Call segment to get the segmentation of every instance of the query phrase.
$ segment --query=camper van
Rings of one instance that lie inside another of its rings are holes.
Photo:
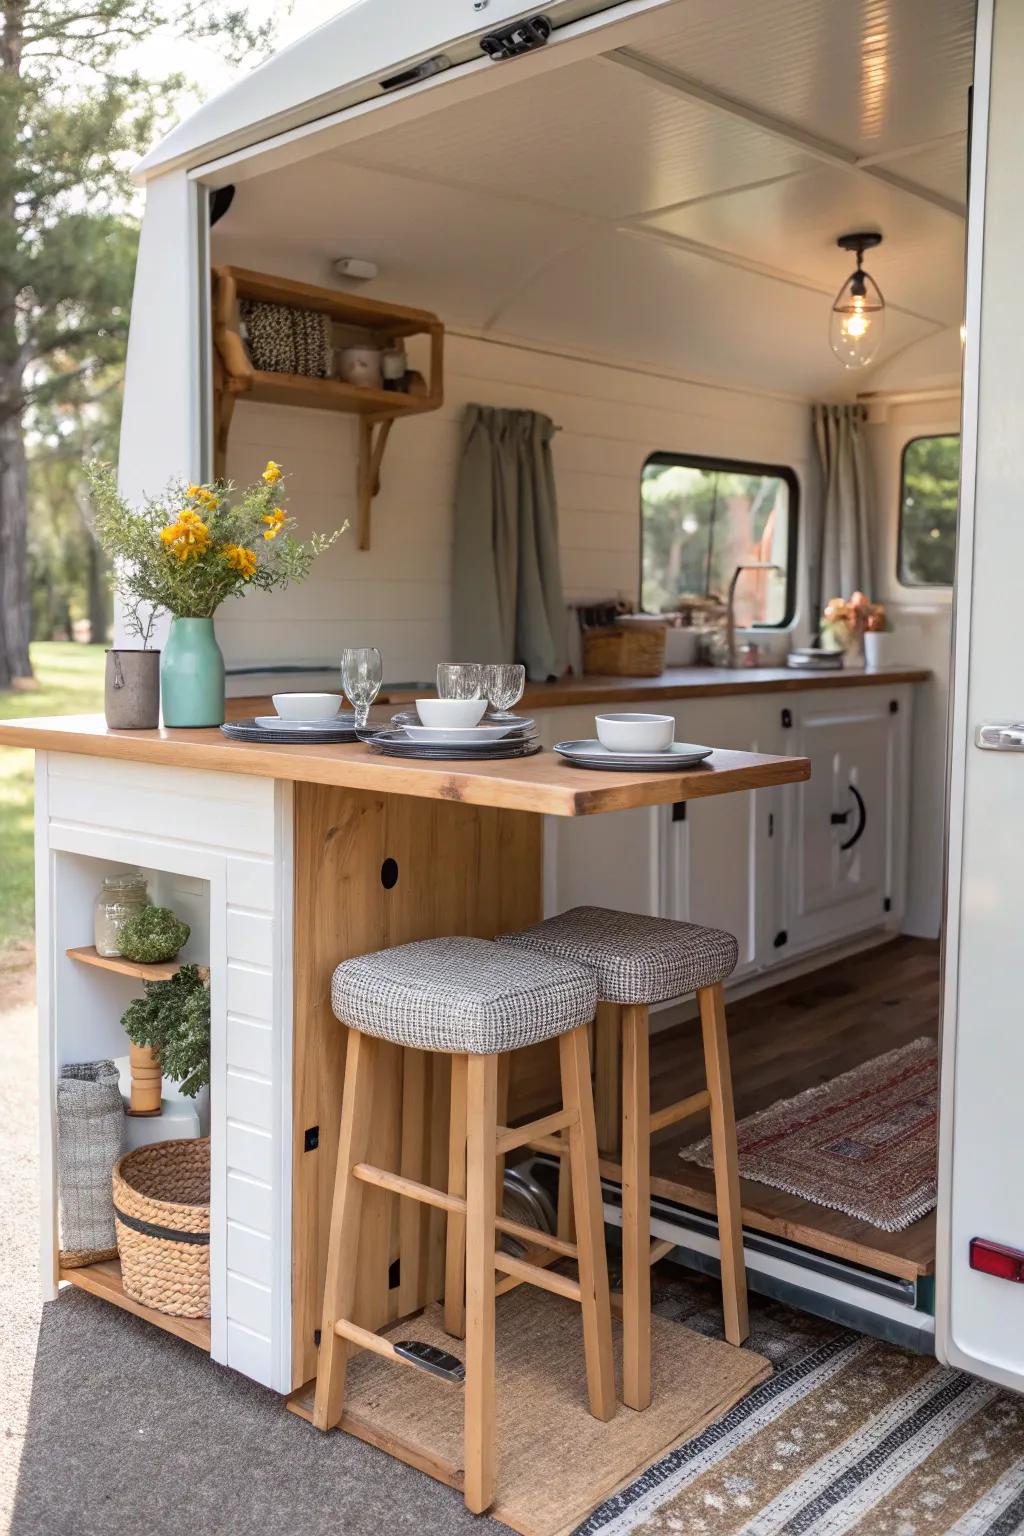
[[[82,960],[101,878],[132,867],[193,926],[188,955],[211,967],[209,1319],[160,1321],[278,1394],[300,1393],[317,1374],[344,1064],[329,978],[342,959],[441,933],[494,937],[584,907],[700,925],[737,941],[724,995],[739,1146],[742,1259],[749,1289],[1009,1387],[1024,1388],[1024,1187],[1018,1174],[1024,1054],[1016,852],[1024,846],[1023,732],[1016,630],[1024,545],[1016,456],[1024,410],[1020,87],[1024,10],[1015,0],[547,0],[359,0],[183,121],[137,168],[146,199],[132,312],[119,474],[122,494],[136,502],[175,476],[249,484],[274,460],[304,533],[348,527],[301,586],[228,604],[216,616],[231,721],[254,717],[268,694],[338,690],[341,651],[374,646],[384,659],[380,705],[411,709],[445,661],[523,661],[541,751],[524,763],[406,762],[357,747],[244,745],[213,729],[110,733],[99,722],[4,728],[37,747],[46,1294],[68,1280],[124,1306],[117,1264],[62,1268],[57,1210],[55,1080],[64,1062],[124,1053],[118,1020],[139,972]],[[658,1127],[659,1110],[703,1090],[701,1035],[692,991],[650,1005],[650,1240],[683,1267],[726,1273],[720,1190],[699,1119]],[[596,737],[595,715],[668,717],[677,743],[708,744],[725,779],[589,772],[555,750]],[[379,1125],[396,1113],[381,1210],[447,1113],[436,1068],[423,1061],[374,1090]],[[387,1280],[360,1339],[442,1294],[444,1226],[417,1272],[408,1257],[425,1232],[403,1208],[377,1228]],[[625,1221],[620,1116],[629,1085],[614,1026],[591,1038],[605,1231],[612,1254]],[[509,1058],[505,1124],[558,1113],[555,1058],[537,1049]],[[539,1210],[556,1207],[565,1155],[550,1127],[507,1156]],[[841,1150],[803,1136],[819,1104],[856,1103],[885,1088],[877,1114],[842,1121]],[[270,322],[288,313],[317,317],[319,360]]]

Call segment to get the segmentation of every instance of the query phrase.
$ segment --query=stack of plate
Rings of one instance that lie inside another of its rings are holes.
[[[615,752],[608,749],[597,739],[566,740],[556,744],[553,750],[576,767],[612,771],[650,772],[655,771],[673,772],[698,766],[713,754],[713,748],[693,744],[674,742],[665,750],[646,752]]]
[[[342,744],[355,742],[357,738],[352,711],[347,711],[336,716],[307,721],[287,718],[276,715],[255,717],[226,723],[219,728],[227,736],[233,739],[262,743],[317,744]]]
[[[541,750],[536,724],[532,718],[521,716],[498,718],[490,710],[478,725],[471,727],[425,727],[414,709],[393,715],[390,726],[359,734],[371,748],[385,755],[432,760],[481,760],[511,758],[532,755]]]

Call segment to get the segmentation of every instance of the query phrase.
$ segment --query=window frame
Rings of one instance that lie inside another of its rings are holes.
[[[918,442],[954,437],[961,441],[962,452],[962,433],[959,427],[955,430],[918,432],[904,442],[900,455],[899,476],[897,491],[897,515],[895,561],[895,577],[898,585],[908,591],[953,592],[956,576],[956,549],[959,521],[959,479],[957,517],[954,528],[953,573],[950,582],[907,581],[904,572],[903,543],[905,499],[904,490],[907,452]]]
[[[792,627],[796,620],[800,521],[800,483],[797,473],[791,466],[665,450],[659,450],[649,454],[641,467],[638,496],[640,525],[638,586],[638,600],[642,605],[644,545],[644,518],[643,473],[653,463],[712,471],[757,475],[784,480],[789,491],[789,523],[784,618],[777,624],[760,623],[743,627],[770,632],[780,632]]]

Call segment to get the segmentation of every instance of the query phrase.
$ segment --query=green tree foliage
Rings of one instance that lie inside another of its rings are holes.
[[[916,438],[906,446],[903,462],[900,552],[900,580],[909,585],[951,585],[953,581],[959,489],[960,447],[959,434]]]
[[[122,366],[136,247],[129,176],[132,160],[149,144],[172,111],[182,82],[178,75],[150,81],[124,62],[133,47],[155,33],[216,40],[226,60],[266,48],[268,27],[252,27],[246,8],[203,0],[0,0],[0,688],[30,672],[28,650],[31,622],[28,552],[29,471],[26,438],[38,413],[45,437],[59,407],[82,410],[98,382]]]

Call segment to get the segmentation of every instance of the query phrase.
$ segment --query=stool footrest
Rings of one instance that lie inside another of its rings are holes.
[[[710,1103],[710,1095],[707,1090],[703,1090],[667,1106],[651,1114],[649,1123],[650,1133],[653,1134],[692,1116],[709,1107]]]
[[[458,1214],[466,1214],[466,1201],[462,1198],[367,1163],[358,1163],[352,1169],[352,1176],[363,1182],[407,1198]]]
[[[436,1369],[406,1349],[399,1349],[389,1340],[346,1319],[336,1321],[334,1328],[335,1334],[360,1349],[375,1353],[383,1357],[427,1372],[453,1384],[462,1385],[463,1379],[453,1371]],[[435,1354],[442,1353],[435,1350]]]
[[[559,1262],[560,1255],[550,1251],[546,1252],[536,1247],[527,1250],[523,1257],[523,1262],[527,1263],[531,1269],[538,1268],[543,1268]],[[505,1275],[497,1281],[495,1287],[495,1295],[496,1299],[510,1292],[528,1281],[521,1278]],[[534,1279],[532,1273],[529,1278],[529,1283],[533,1283]]]
[[[503,1253],[497,1252],[495,1256],[495,1268],[502,1273],[565,1297],[579,1303],[582,1298],[581,1288],[578,1282],[568,1277]]]
[[[503,1234],[514,1237],[530,1246],[536,1245],[551,1250],[557,1255],[575,1259],[578,1255],[577,1245],[541,1230],[500,1216],[495,1221],[495,1228]]]
[[[502,1151],[500,1138],[504,1135],[518,1135],[519,1130],[530,1133],[528,1139],[516,1142],[517,1146],[526,1146],[533,1150],[543,1151],[560,1156],[568,1151],[567,1139],[558,1135],[534,1134],[535,1127],[543,1122],[534,1122],[534,1126],[524,1126],[510,1131],[508,1128],[499,1127],[498,1151]]]
[[[505,1154],[536,1141],[554,1132],[565,1129],[574,1123],[576,1117],[573,1112],[562,1110],[515,1128],[500,1127],[498,1132],[497,1143],[497,1155]]]

